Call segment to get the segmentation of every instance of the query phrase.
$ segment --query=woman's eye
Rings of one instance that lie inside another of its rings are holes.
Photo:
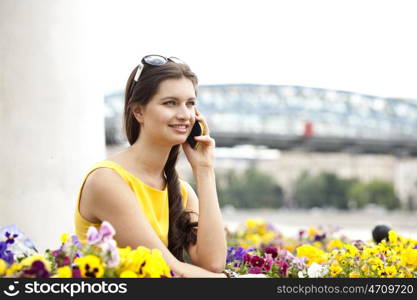
[[[191,101],[189,102],[188,103],[194,106],[195,105],[195,101]]]
[[[168,102],[164,102],[164,104],[175,104],[175,101],[166,101]]]

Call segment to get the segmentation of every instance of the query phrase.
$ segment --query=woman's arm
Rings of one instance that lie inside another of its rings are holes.
[[[220,272],[224,269],[226,260],[227,250],[225,231],[219,206],[216,188],[214,166],[214,158],[215,140],[210,137],[210,131],[207,123],[205,119],[200,113],[195,107],[195,120],[203,123],[205,129],[204,135],[193,137],[201,145],[196,149],[192,149],[188,143],[181,144],[188,160],[192,168],[198,191],[198,201],[194,192],[189,193],[191,201],[195,203],[198,202],[198,211],[199,216],[198,221],[199,223],[197,235],[197,243],[194,247],[190,247],[189,252],[191,258],[195,264],[203,267],[215,272]]]
[[[116,232],[115,239],[119,247],[124,247],[129,246],[134,249],[140,246],[144,246],[150,249],[159,249],[162,253],[163,257],[173,272],[182,277],[225,277],[225,275],[211,272],[195,266],[183,263],[177,260],[159,238],[152,228],[138,204],[135,196],[128,186],[119,175],[110,169],[100,168],[90,174],[85,183],[82,193],[81,204],[84,210],[92,213],[97,218],[102,221],[106,220],[112,224]]]
[[[198,221],[197,244],[189,247],[188,252],[193,264],[214,272],[222,272],[225,267],[227,249],[226,242],[225,231],[217,197],[214,168],[201,168],[193,170],[199,195],[198,198],[191,186],[187,184],[187,193],[188,195],[187,208],[197,213],[197,214],[191,214],[192,221]],[[198,220],[196,216],[198,214]]]

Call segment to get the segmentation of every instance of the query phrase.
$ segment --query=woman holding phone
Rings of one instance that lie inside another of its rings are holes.
[[[215,140],[210,137],[207,123],[195,106],[197,102],[197,77],[184,62],[174,57],[168,58],[158,55],[148,55],[143,58],[141,62],[132,72],[127,82],[125,93],[124,122],[125,132],[130,146],[118,153],[94,165],[86,176],[79,193],[75,218],[76,232],[81,241],[85,241],[88,226],[99,226],[102,221],[109,221],[116,230],[115,238],[119,247],[131,247],[144,246],[150,249],[159,249],[167,263],[176,276],[185,277],[227,277],[222,272],[225,266],[227,248],[224,227],[216,191],[214,167],[214,157]],[[175,167],[181,147],[191,166],[197,187],[198,195],[187,182],[179,178]],[[193,131],[198,131],[198,123],[202,127],[204,135],[189,137],[191,130],[197,121]],[[183,250],[188,253],[191,263],[184,263]],[[191,143],[193,138],[198,145]]]

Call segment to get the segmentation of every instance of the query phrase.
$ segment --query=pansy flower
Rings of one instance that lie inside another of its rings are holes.
[[[115,234],[115,230],[114,229],[109,222],[105,221],[103,221],[98,231],[94,226],[90,226],[87,232],[87,238],[88,242],[90,245],[94,245],[111,240]]]
[[[276,258],[278,256],[278,252],[277,248],[270,246],[265,249],[265,253],[270,254],[271,254],[272,258]]]
[[[50,276],[50,274],[45,265],[41,260],[37,260],[35,261],[34,261],[29,269],[24,270],[21,276],[23,278],[49,278]]]
[[[252,256],[251,261],[251,265],[254,267],[258,267],[262,268],[264,266],[265,260],[261,257],[254,255],[256,256]]]
[[[4,241],[8,245],[8,249],[12,251],[14,255],[25,254],[30,254],[34,252],[38,252],[32,241],[24,235],[24,233],[19,230],[16,225],[9,225],[0,229],[0,241]]]
[[[281,276],[285,277],[286,275],[287,277],[287,273],[289,266],[287,262],[283,260],[279,260],[281,261],[277,261],[276,264],[280,267],[279,271]]]
[[[6,242],[2,241],[0,241],[0,259],[2,259],[9,264],[13,264],[14,260],[13,253],[9,250],[8,249],[8,245]]]

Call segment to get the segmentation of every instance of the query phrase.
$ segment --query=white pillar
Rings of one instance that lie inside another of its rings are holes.
[[[15,224],[33,240],[35,244],[42,252],[47,248],[54,249],[60,246],[60,235],[65,232],[73,233],[73,215],[78,189],[85,171],[94,162],[105,157],[103,102],[99,65],[99,54],[94,32],[97,23],[90,27],[84,1],[62,0],[0,0],[0,227],[10,224]]]

